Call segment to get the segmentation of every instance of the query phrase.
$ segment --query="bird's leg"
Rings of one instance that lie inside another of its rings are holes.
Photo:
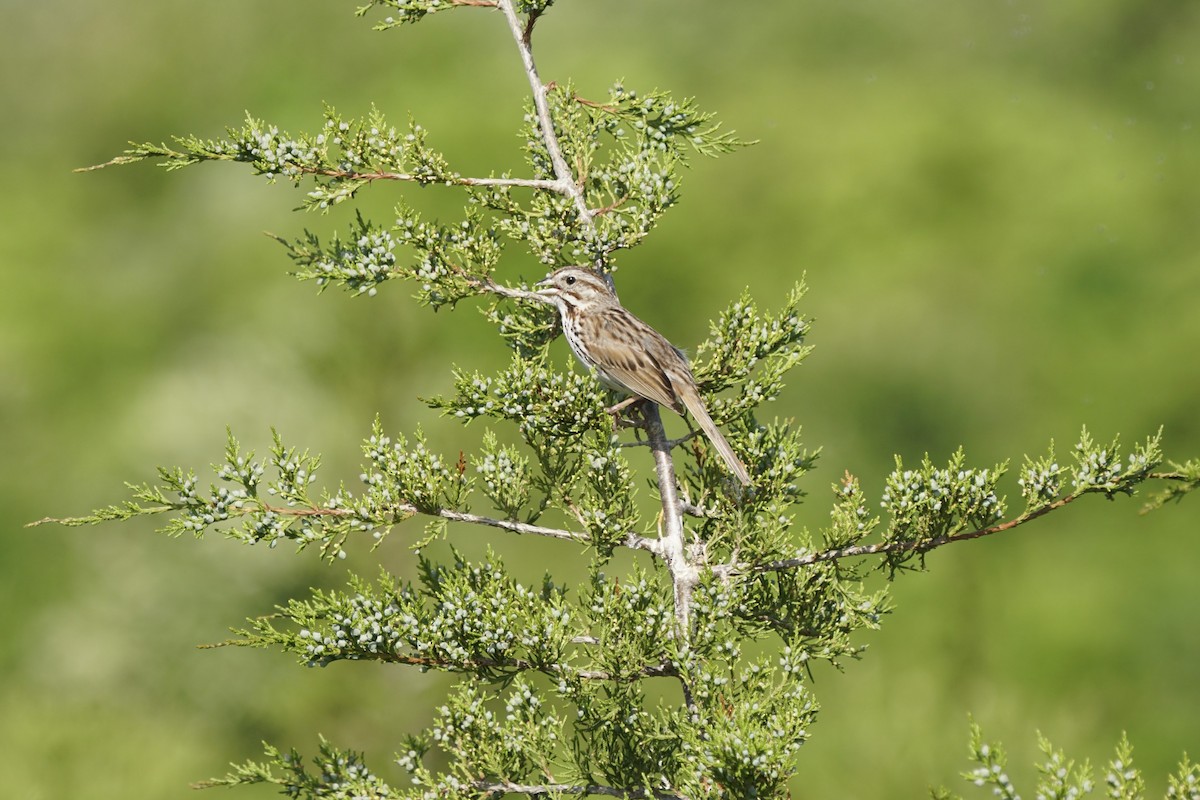
[[[612,418],[614,430],[621,428],[619,427],[640,426],[639,422],[626,421],[622,419],[622,412],[626,409],[644,399],[635,395],[629,397],[605,409]]]
[[[649,419],[647,410],[652,407],[653,401],[645,398],[643,402],[634,404],[639,417],[639,421],[633,422],[635,440],[641,442],[643,438],[642,433],[647,430]]]
[[[605,409],[608,413],[614,416],[618,416],[620,412],[642,399],[636,395],[632,395],[617,403]]]

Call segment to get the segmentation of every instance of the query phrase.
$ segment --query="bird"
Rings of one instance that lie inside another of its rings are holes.
[[[685,354],[657,331],[622,306],[606,277],[595,269],[566,265],[535,284],[537,297],[555,305],[560,313],[563,332],[574,355],[610,389],[668,407],[681,415],[686,411],[695,419],[732,473],[744,486],[751,483],[750,473],[710,417]]]

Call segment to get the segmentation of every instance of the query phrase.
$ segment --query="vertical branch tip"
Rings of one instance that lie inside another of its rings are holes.
[[[522,23],[516,10],[514,0],[497,0],[505,16],[514,40],[517,45],[532,92],[540,130],[558,182],[557,190],[571,199],[578,213],[581,224],[589,228],[593,226],[593,212],[588,206],[582,190],[565,159],[554,128],[547,97],[549,86],[540,80],[533,56],[530,41],[534,24],[542,12],[530,12],[526,22]]]

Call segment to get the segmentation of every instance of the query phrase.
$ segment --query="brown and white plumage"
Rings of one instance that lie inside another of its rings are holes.
[[[593,270],[577,267],[563,267],[538,284],[538,295],[557,306],[568,343],[581,362],[594,371],[603,383],[614,390],[651,400],[682,415],[685,410],[691,414],[738,480],[746,486],[751,482],[749,472],[718,429],[708,413],[684,354],[659,333],[623,307],[603,276]]]

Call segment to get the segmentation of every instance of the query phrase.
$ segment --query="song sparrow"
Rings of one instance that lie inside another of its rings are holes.
[[[730,469],[744,486],[751,482],[747,468],[732,449],[708,414],[685,355],[663,336],[623,307],[602,275],[590,269],[570,266],[559,269],[538,284],[538,295],[557,306],[561,316],[563,331],[573,352],[586,367],[594,370],[600,380],[610,388],[667,406],[679,413],[690,412]]]

